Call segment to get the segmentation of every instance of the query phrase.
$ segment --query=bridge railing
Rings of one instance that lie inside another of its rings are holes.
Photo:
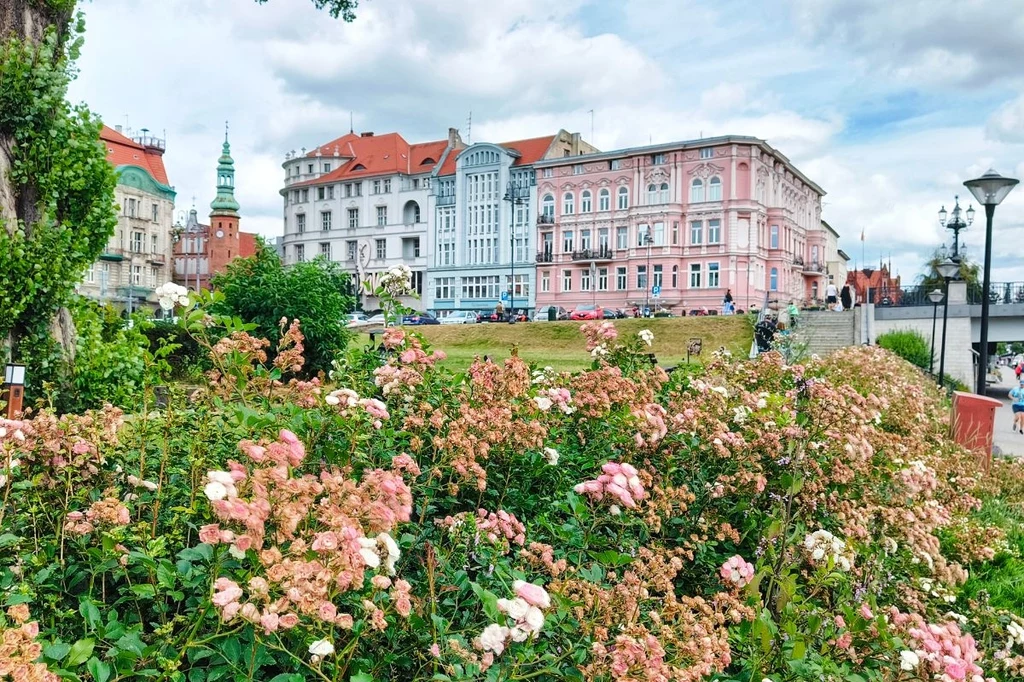
[[[989,298],[990,305],[1007,304],[1024,304],[1024,282],[999,282],[1001,283],[990,283]],[[968,286],[968,303],[973,304],[981,304],[983,297],[981,284],[973,284]]]
[[[918,285],[909,285],[898,288],[886,289],[869,289],[868,301],[880,307],[898,307],[929,306],[933,305],[928,296],[929,288]]]

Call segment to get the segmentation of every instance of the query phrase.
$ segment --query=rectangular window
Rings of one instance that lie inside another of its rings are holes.
[[[383,189],[384,193],[390,193],[391,191],[392,182],[391,179],[385,179],[383,183]]]
[[[302,203],[308,202],[309,198],[309,193],[308,189],[304,189],[300,190],[300,199]]]
[[[326,196],[326,187],[321,186],[317,188],[317,196],[318,200],[325,200]]]
[[[344,186],[344,196],[347,198],[353,196],[353,187],[352,183],[346,183]]]
[[[707,270],[708,268],[707,277],[707,287],[712,288],[718,288],[720,285],[720,267],[718,262],[708,263]]]
[[[657,287],[663,286],[663,266],[659,264],[653,265],[653,279],[652,286]]]
[[[672,229],[672,245],[679,245],[679,221],[674,221]]]
[[[131,269],[131,284],[136,285],[141,285],[142,267],[141,265],[133,265]]]
[[[453,299],[455,295],[455,277],[443,277],[435,279],[435,298],[444,300]]]
[[[376,208],[377,222],[377,226],[387,226],[387,206],[379,206]]]
[[[638,225],[637,230],[637,246],[646,246],[649,235],[649,229],[650,229],[648,225]]]
[[[713,219],[708,221],[708,244],[717,244],[721,242],[721,219]]]
[[[572,289],[572,270],[562,270],[562,292],[570,292]]]
[[[304,245],[299,243],[296,247],[296,262],[304,262],[305,258]]]
[[[657,165],[663,165],[666,161],[666,155],[663,153],[655,153],[657,154],[652,154],[651,158],[652,164]]]
[[[549,178],[553,177],[553,169],[551,168],[544,168],[542,172],[542,177],[545,178]]]
[[[627,267],[617,267],[616,272],[616,289],[621,291],[627,289]]]
[[[583,174],[584,170],[584,168],[582,164],[574,164],[573,169],[573,175],[579,175]]]
[[[95,280],[95,264],[90,264],[87,270],[86,275],[85,281],[92,284]]]
[[[151,235],[151,253],[158,253],[159,249],[158,248],[158,235]]]
[[[609,232],[608,228],[600,228],[598,234],[598,247],[601,251],[603,255],[608,252],[610,247],[609,236]]]
[[[624,226],[620,226],[616,228],[616,249],[623,250],[628,248],[628,227]]]
[[[386,239],[375,239],[375,255],[376,259],[381,260],[386,258]]]
[[[348,211],[348,225],[349,229],[356,229],[359,225],[359,208],[349,208]]]
[[[332,211],[322,211],[321,214],[321,229],[324,231],[329,231],[332,226]]]
[[[580,239],[580,250],[587,250],[591,248],[591,230],[585,229],[580,232],[581,241]]]
[[[347,260],[352,261],[356,261],[357,251],[357,241],[353,240],[347,240],[346,243],[346,250]]]
[[[305,214],[296,214],[296,228],[298,233],[305,233],[306,218]]]
[[[308,173],[311,174],[314,172],[314,165],[312,164],[308,164],[307,169],[308,167]]]
[[[143,243],[144,233],[137,231],[131,231],[131,243],[130,247],[132,252],[139,253],[143,252]]]
[[[572,253],[574,250],[574,233],[571,231],[567,231],[563,233],[563,253]]]
[[[328,242],[320,242],[320,255],[326,257],[327,261],[331,259],[331,244]]]
[[[779,249],[779,225],[771,225],[770,230],[770,249]]]
[[[159,209],[157,204],[153,203],[151,207],[152,222],[157,222],[159,215]]]
[[[591,287],[591,273],[589,269],[581,270],[581,284],[580,291],[590,291]]]
[[[648,283],[646,265],[637,265],[636,284],[636,288],[642,290],[646,290]]]
[[[362,181],[354,183],[354,196],[362,196]]]
[[[372,194],[381,194],[381,180],[373,180],[372,183]]]
[[[148,281],[151,288],[155,288],[157,283],[157,271],[156,267],[149,267],[149,277]]]
[[[323,166],[323,172],[326,173],[330,172],[332,167],[331,163],[324,163]]]
[[[327,199],[332,200],[335,198],[335,187],[334,185],[330,185],[327,189]]]
[[[541,279],[540,283],[541,287],[541,292],[546,293],[550,292],[550,271],[546,270],[541,272]]]
[[[691,221],[691,245],[698,245],[702,244],[703,230],[703,221]]]
[[[597,289],[600,291],[608,291],[608,268],[599,268],[597,271]]]
[[[690,263],[690,279],[689,284],[690,288],[701,288],[701,264],[697,263]]]
[[[712,148],[702,148],[699,155],[701,159],[708,159],[713,158],[714,152]]]
[[[621,159],[614,159],[609,161],[609,170],[621,170]]]
[[[658,222],[653,224],[653,232],[654,246],[665,246],[665,226],[663,222]]]

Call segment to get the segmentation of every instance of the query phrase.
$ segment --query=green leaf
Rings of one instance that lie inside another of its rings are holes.
[[[95,644],[94,640],[90,638],[84,638],[74,643],[71,648],[67,663],[67,667],[75,667],[87,661],[93,652]]]
[[[474,593],[481,602],[485,613],[492,622],[500,623],[504,622],[504,616],[497,607],[498,596],[474,582],[472,582],[471,586]]]
[[[71,645],[58,641],[43,647],[42,652],[45,657],[53,661],[59,661],[66,657],[71,650]]]
[[[240,660],[241,652],[241,645],[237,638],[238,637],[231,637],[224,640],[221,645],[220,648],[222,655],[231,663],[236,663]]]
[[[303,682],[304,678],[301,674],[293,673],[283,673],[271,678],[270,682]]]
[[[95,682],[107,682],[111,675],[111,667],[108,663],[104,662],[93,656],[87,661],[87,667]]]
[[[354,674],[349,677],[349,682],[375,682],[375,679],[372,674],[364,672],[361,672]],[[301,681],[301,676],[297,676]]]
[[[85,620],[88,632],[95,630],[96,626],[102,622],[102,618],[99,610],[93,601],[87,597],[81,599],[79,607],[79,612]]]
[[[141,598],[147,599],[155,597],[156,592],[156,588],[154,585],[143,583],[145,584],[134,585],[130,588],[133,593]]]

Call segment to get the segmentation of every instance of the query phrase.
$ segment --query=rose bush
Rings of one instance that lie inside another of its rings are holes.
[[[6,610],[0,674],[22,679],[78,678],[100,682],[143,677],[198,682],[225,680],[646,680],[957,680],[1012,679],[1024,669],[1024,620],[978,593],[963,597],[968,572],[1009,554],[1004,534],[984,519],[985,503],[1014,486],[1022,467],[1001,463],[993,476],[981,477],[971,456],[946,438],[943,400],[907,363],[878,348],[850,348],[805,365],[787,365],[777,352],[746,363],[718,356],[702,369],[668,375],[647,360],[647,335],[623,339],[606,323],[585,324],[581,341],[595,348],[593,369],[573,375],[530,366],[515,355],[503,364],[479,361],[459,375],[436,364],[443,355],[401,328],[388,329],[382,350],[351,350],[328,377],[296,378],[304,366],[302,324],[283,320],[272,364],[267,362],[268,343],[235,324],[224,339],[204,339],[204,331],[225,325],[197,309],[184,321],[211,355],[208,387],[189,396],[173,395],[167,410],[126,417],[114,408],[59,419],[45,413],[0,425],[0,597]]]

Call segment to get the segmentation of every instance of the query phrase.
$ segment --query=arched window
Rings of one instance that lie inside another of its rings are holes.
[[[664,204],[669,202],[669,187],[668,183],[662,183],[659,188],[659,195],[660,203]]]
[[[584,190],[581,195],[581,213],[588,213],[592,211],[592,194],[590,190]]]
[[[599,211],[610,211],[610,193],[608,189],[604,188],[599,191]]]
[[[649,184],[647,188],[647,204],[650,205],[658,203],[658,187],[654,184]]]
[[[722,201],[722,194],[721,179],[715,175],[714,177],[710,178],[708,188],[708,201]]]
[[[617,209],[622,210],[629,208],[629,195],[627,187],[622,186],[618,190],[618,194]]]
[[[819,290],[819,286],[817,281],[813,281],[811,289],[812,298],[813,302],[818,300]]]
[[[542,200],[542,215],[549,218],[553,218],[555,210],[555,201],[553,195],[549,194],[545,194]]]
[[[770,276],[769,289],[772,291],[778,291],[778,269],[773,267],[770,271]]]
[[[695,177],[691,184],[691,190],[690,203],[699,203],[704,202],[704,185],[702,180]]]
[[[566,192],[563,196],[563,215],[570,215],[575,213],[575,208],[574,195],[570,192]]]
[[[819,260],[818,255],[819,253],[817,244],[812,247],[812,255],[811,259],[813,263],[817,264]]]
[[[673,265],[672,269],[671,280],[671,288],[678,288],[678,269],[679,271],[678,265]]]

